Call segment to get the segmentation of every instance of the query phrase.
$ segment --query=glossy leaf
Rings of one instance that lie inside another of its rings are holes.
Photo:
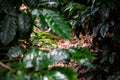
[[[109,57],[109,61],[112,65],[114,63],[115,59],[115,57],[116,53],[114,52],[113,51]]]
[[[69,59],[69,54],[65,51],[67,50],[55,49],[53,50],[49,53],[43,56],[38,56],[36,59],[36,63],[37,67],[36,65],[36,70],[40,70],[44,69],[48,67],[48,65],[50,65],[58,61],[62,61],[68,59]]]
[[[58,38],[57,37],[56,35],[45,32],[41,32],[43,31],[35,33],[35,35],[31,37],[31,40],[33,44],[44,47],[46,48],[46,47],[50,49],[55,47],[53,45],[53,44],[57,44],[57,43],[54,39]]]
[[[56,0],[40,0],[39,3],[40,3],[39,6],[45,6],[55,8],[59,5],[58,4]]]
[[[91,60],[91,61],[96,59],[92,54],[92,53],[85,48],[76,47],[75,49],[74,47],[67,50],[70,52],[71,56],[71,58],[79,62],[83,65],[93,68],[94,68],[93,64],[89,61]]]
[[[43,80],[78,80],[76,75],[74,71],[69,68],[65,68],[58,67],[54,68],[52,70],[48,71],[48,73],[44,76]]]
[[[70,39],[71,37],[71,35],[70,34],[66,34],[66,33],[70,33],[71,31],[70,27],[64,19],[60,14],[54,11],[46,9],[43,9],[43,14],[45,18],[45,20],[49,26],[50,27],[52,27],[50,28],[60,36],[66,39]]]
[[[11,47],[11,50],[10,48],[7,54],[9,57],[10,58],[12,58],[23,57],[26,50],[22,47],[20,46],[13,46],[15,47]]]
[[[39,28],[42,30],[44,30],[47,25],[47,24],[43,15],[42,14],[42,10],[38,9],[35,9],[31,11],[31,13],[33,17],[34,19],[34,17],[38,19],[40,21],[35,21],[35,23],[34,24]]]
[[[16,18],[8,15],[7,14],[4,18],[4,20],[2,21],[0,26],[2,27],[2,32],[0,32],[0,41],[4,44],[6,45],[7,44],[11,42],[14,38],[16,34],[17,25],[16,22]]]
[[[95,58],[90,51],[89,52],[86,48],[78,47],[72,47],[69,49],[68,50],[70,53],[72,58],[78,61],[81,59],[86,58],[89,60],[94,60]]]
[[[40,19],[40,25],[41,23],[40,29],[44,30],[47,25],[47,24],[43,15],[39,15]]]
[[[25,54],[28,54],[24,57],[23,61],[25,65],[25,68],[30,68],[34,66],[33,64],[33,60],[39,55],[43,56],[44,54],[40,51],[39,50],[37,47],[33,46],[31,47],[30,47],[29,51]]]
[[[65,6],[65,8],[64,12],[69,11],[69,15],[68,16],[72,15],[73,14],[75,10],[81,10],[85,9],[85,6],[81,4],[74,2],[70,2],[69,4]]]
[[[18,24],[19,28],[18,28],[20,36],[20,37],[24,39],[25,38],[29,38],[32,31],[32,22],[30,17],[25,13],[22,13],[18,15]]]
[[[50,59],[52,63],[59,61],[65,60],[70,58],[70,55],[68,51],[64,49],[61,49],[57,48],[53,50],[47,55],[48,59]]]
[[[100,29],[102,24],[97,25],[99,26],[93,28],[93,34],[99,33],[98,32]]]
[[[51,51],[51,52],[46,54],[40,51],[39,50],[38,48],[34,47],[32,47],[29,51],[25,57],[23,61],[25,63],[25,67],[28,68],[35,67],[35,69],[36,71],[44,69],[48,67],[48,65],[53,64],[55,62],[65,60],[70,58],[69,55],[69,53],[65,50],[59,49],[55,49]]]
[[[90,62],[91,61],[86,58],[82,59],[80,59],[79,63],[80,61],[80,65],[81,64],[88,67],[93,68],[95,68],[94,65]]]
[[[101,26],[100,33],[103,38],[105,37],[108,30],[109,29],[109,25],[108,24],[104,24],[102,25]]]
[[[40,70],[45,69],[49,66],[48,65],[52,64],[58,61],[63,61],[67,62],[71,58],[80,62],[82,61],[79,61],[85,59],[84,63],[83,64],[91,67],[93,65],[91,64],[90,64],[89,60],[93,60],[96,58],[88,51],[86,50],[88,49],[82,48],[74,48],[67,50],[63,49],[59,49],[58,47],[58,49],[54,49],[49,53],[46,54],[38,50],[40,49],[33,47],[32,47],[27,54],[24,59],[25,60],[23,60],[26,65],[24,66],[27,68],[35,67],[36,72],[37,71]]]

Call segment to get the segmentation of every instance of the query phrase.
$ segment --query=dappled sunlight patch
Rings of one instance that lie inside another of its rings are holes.
[[[74,46],[74,47],[78,46],[81,47],[85,47],[90,48],[92,45],[93,40],[94,36],[92,35],[86,34],[84,37],[81,33],[80,36],[80,38],[79,39],[74,37],[70,40],[60,39],[56,42],[58,42],[56,46],[55,47],[68,49],[69,48]]]

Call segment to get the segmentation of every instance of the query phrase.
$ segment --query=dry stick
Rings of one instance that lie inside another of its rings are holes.
[[[5,68],[9,70],[14,72],[14,70],[0,61],[0,65]]]
[[[0,62],[9,62],[14,61],[18,61],[24,58],[17,58],[15,59],[5,60],[1,60]]]

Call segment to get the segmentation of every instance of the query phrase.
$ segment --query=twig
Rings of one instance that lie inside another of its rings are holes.
[[[14,72],[14,70],[0,61],[0,65],[5,68],[9,70]]]
[[[6,62],[17,61],[24,59],[22,58],[16,58],[16,59],[4,60],[0,60],[0,62]]]

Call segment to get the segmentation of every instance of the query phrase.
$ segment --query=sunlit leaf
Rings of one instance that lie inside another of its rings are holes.
[[[55,49],[53,50],[49,53],[43,56],[38,56],[36,59],[36,63],[37,67],[36,65],[36,70],[41,70],[48,67],[48,65],[50,65],[58,61],[62,61],[68,59],[69,59],[69,55],[67,51],[65,50],[59,49]]]
[[[33,19],[35,16],[35,20],[36,19],[38,20],[34,22],[36,23],[33,23],[39,28],[42,30],[44,30],[47,25],[47,24],[43,15],[42,16],[42,12],[41,11],[43,10],[37,9],[34,9],[31,11]]]
[[[47,24],[43,15],[39,15],[40,19],[40,23],[41,25],[40,29],[44,30],[47,25]]]
[[[57,49],[52,50],[52,51],[47,55],[48,59],[49,59],[53,62],[57,61],[55,62],[65,60],[70,58],[70,55],[68,51],[66,50],[57,48]]]
[[[70,27],[64,19],[60,14],[54,11],[46,9],[43,9],[43,14],[45,18],[45,20],[49,26],[50,27],[52,27],[50,28],[60,36],[66,39],[70,39],[71,37],[71,35],[70,34],[66,34],[66,33],[70,33],[71,31]]]
[[[10,58],[12,58],[23,57],[26,50],[22,47],[20,46],[13,46],[15,47],[11,47],[11,50],[10,48],[7,54],[9,57]]]
[[[95,68],[94,65],[90,62],[91,61],[86,58],[83,59],[80,59],[80,64],[85,65],[83,66],[87,66],[91,68]]]
[[[24,60],[23,58],[24,65],[25,63],[25,68],[30,68],[34,66],[33,61],[38,55],[42,55],[42,52],[38,50],[40,49],[36,48],[38,47],[32,46],[26,54],[28,55],[25,55]]]

